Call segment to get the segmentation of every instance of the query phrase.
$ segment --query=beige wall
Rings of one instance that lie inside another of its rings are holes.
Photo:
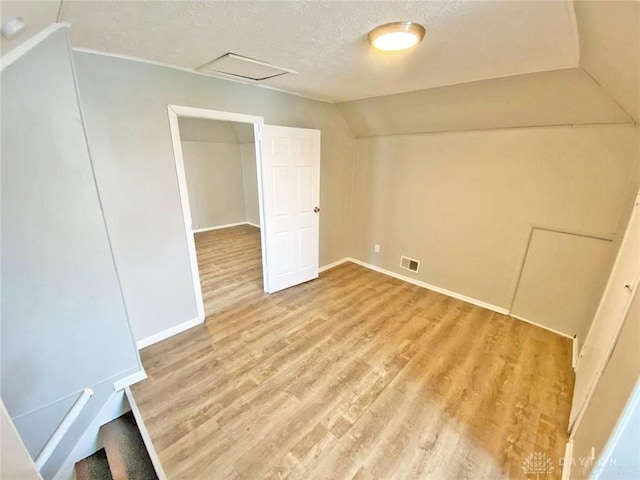
[[[637,288],[630,308],[623,325],[621,333],[610,360],[605,369],[596,387],[590,402],[587,407],[583,419],[577,427],[573,435],[574,444],[573,449],[573,457],[576,464],[572,471],[571,478],[587,478],[590,468],[582,469],[581,460],[588,458],[594,446],[596,459],[600,456],[640,376],[640,351],[637,346],[640,338],[640,295]]]
[[[577,334],[579,345],[584,341],[606,283],[611,268],[615,247],[613,241],[535,228],[532,233],[518,286],[511,310],[511,314],[519,318],[524,318],[537,324],[569,334]]]
[[[255,143],[244,143],[240,145],[240,152],[242,164],[243,181],[244,189],[244,201],[245,205],[246,221],[255,225],[261,225],[260,220],[257,175],[257,167],[255,149]]]
[[[580,69],[568,69],[487,80],[340,103],[339,108],[352,129],[356,137],[361,137],[447,131],[465,131],[470,130],[554,125],[630,123],[631,119],[596,82]]]
[[[511,306],[532,226],[613,239],[618,231],[618,219],[625,203],[632,173],[638,162],[638,128],[624,126],[571,128],[567,127],[519,129],[363,138],[356,141],[351,253],[355,258],[401,274],[410,274],[418,280],[504,308]],[[414,275],[398,267],[400,254],[421,260],[420,272]],[[577,333],[565,325],[549,325],[569,335]],[[381,244],[381,253],[374,253],[375,243]]]
[[[74,52],[81,101],[96,177],[106,221],[128,311],[137,341],[196,318],[196,305],[168,122],[167,105],[173,104],[263,116],[267,124],[317,129],[322,131],[321,170],[320,266],[348,256],[349,206],[351,202],[353,135],[335,105],[257,87],[139,62],[87,53]]]
[[[182,147],[192,221],[192,226],[194,230],[246,222],[244,185],[243,180],[243,166],[240,153],[240,145],[236,143],[223,143],[182,141]]]

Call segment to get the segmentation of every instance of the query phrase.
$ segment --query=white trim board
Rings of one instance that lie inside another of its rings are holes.
[[[264,124],[264,118],[260,116],[251,115],[232,112],[221,111],[202,108],[178,105],[168,105],[168,109],[173,112],[178,116],[200,118],[212,120],[218,120],[245,123]]]
[[[203,295],[200,281],[195,239],[193,232],[187,182],[178,121],[178,117],[186,117],[249,123],[253,125],[255,142],[256,158],[256,166],[258,173],[258,194],[261,223],[266,226],[264,213],[261,159],[261,133],[264,123],[264,117],[178,105],[167,105],[171,139],[174,153],[174,158],[187,245],[192,276],[198,320],[204,321],[205,317]],[[269,292],[268,283],[268,266],[266,248],[266,236],[265,229],[261,229],[261,242],[263,282],[265,292]]]
[[[359,260],[351,257],[347,257],[343,259],[323,267],[321,271],[327,270],[347,261],[351,262],[369,269],[415,285],[424,288],[461,300],[474,305],[479,306],[498,313],[509,316],[518,320],[525,322],[553,333],[573,340],[572,336],[537,323],[524,318],[513,315],[505,308],[496,306],[468,296],[411,278],[404,275],[393,272]]]
[[[60,23],[54,23],[45,28],[11,50],[0,59],[0,71],[2,71],[19,59],[47,38],[57,31],[63,28],[69,28],[72,24],[65,22]]]
[[[217,230],[234,227],[237,226],[246,225],[250,223],[248,222],[236,222],[238,223],[234,223],[216,226],[203,228],[196,229],[192,230],[194,234],[195,233],[200,233],[204,232]]]
[[[574,337],[570,335],[546,326],[516,315],[508,314],[513,318],[528,323],[532,325],[546,330],[550,332],[564,337],[569,339],[573,341]]]
[[[185,236],[189,255],[194,293],[196,303],[197,317],[203,321],[205,317],[203,297],[200,282],[194,236],[192,232],[192,220],[188,195],[185,169],[179,130],[178,113],[169,105],[167,105],[173,151],[181,205],[185,230]]]
[[[342,264],[347,262],[352,261],[352,259],[348,257],[346,257],[341,259],[323,266],[319,268],[319,273],[329,270]]]
[[[198,318],[195,318],[147,337],[136,342],[137,348],[140,350],[146,347],[159,342],[203,323],[205,321]],[[119,390],[128,386],[147,377],[146,372],[142,370],[119,381],[114,383],[114,388],[122,383],[122,387],[116,389]],[[344,258],[340,260],[324,266],[319,269],[319,273],[335,267],[348,261],[354,261],[349,258]],[[124,383],[129,380],[136,380],[125,386]],[[236,225],[248,224],[253,225],[248,222],[244,222]],[[137,379],[138,375],[141,378]]]
[[[192,233],[200,233],[210,231],[218,230],[237,226],[246,225],[252,226],[256,228],[260,228],[260,225],[251,222],[245,221],[246,222],[241,222],[228,224],[217,226],[204,228],[194,229]]]
[[[204,320],[199,318],[195,318],[190,320],[169,328],[140,340],[136,342],[137,347],[139,350],[151,345],[159,342],[203,323],[204,323]]]
[[[573,455],[573,441],[571,438],[566,444],[565,448],[564,461],[562,467],[562,471],[561,480],[570,480],[571,470],[572,464],[571,466]]]
[[[128,386],[124,391],[125,396],[136,421],[137,426],[152,463],[159,480],[168,480],[159,459],[157,452],[146,427],[144,420],[139,410],[134,397]]]
[[[142,369],[134,373],[115,382],[114,381],[113,387],[115,391],[122,390],[130,386],[147,378],[146,370]]]
[[[510,314],[508,310],[473,298],[396,273],[359,260],[351,257],[346,257],[319,268],[319,273],[329,270],[347,262],[353,263],[369,269],[392,277],[420,287],[434,291],[501,314],[510,316],[516,319],[565,337],[571,339],[577,344],[577,338],[531,321],[527,319]],[[137,342],[138,350],[171,337],[205,322],[196,318],[175,326],[145,338]]]
[[[471,304],[491,310],[504,315],[508,315],[509,311],[505,308],[499,307],[474,298],[470,297],[424,282],[415,279],[401,274],[396,273],[350,257],[347,260],[369,269],[395,278],[420,287],[424,288],[461,300]]]

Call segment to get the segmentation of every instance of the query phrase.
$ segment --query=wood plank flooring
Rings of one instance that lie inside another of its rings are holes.
[[[319,279],[269,296],[262,292],[259,231],[248,225],[196,235],[196,241],[207,315],[205,324],[142,350],[141,355],[149,378],[132,389],[169,479],[388,479],[537,478],[522,471],[523,459],[535,452],[545,453],[553,460],[553,473],[539,478],[560,478],[559,459],[563,457],[573,384],[570,341],[534,326],[347,263],[323,273]]]

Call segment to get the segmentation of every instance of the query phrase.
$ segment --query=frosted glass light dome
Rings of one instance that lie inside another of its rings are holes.
[[[374,48],[384,51],[398,51],[408,49],[416,45],[421,42],[425,34],[425,30],[423,26],[412,22],[394,22],[377,27],[368,34],[368,41]]]

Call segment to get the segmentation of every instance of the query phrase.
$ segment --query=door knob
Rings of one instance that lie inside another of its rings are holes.
[[[320,210],[319,207],[315,206],[317,207],[314,207],[313,211],[316,213],[319,213]]]

